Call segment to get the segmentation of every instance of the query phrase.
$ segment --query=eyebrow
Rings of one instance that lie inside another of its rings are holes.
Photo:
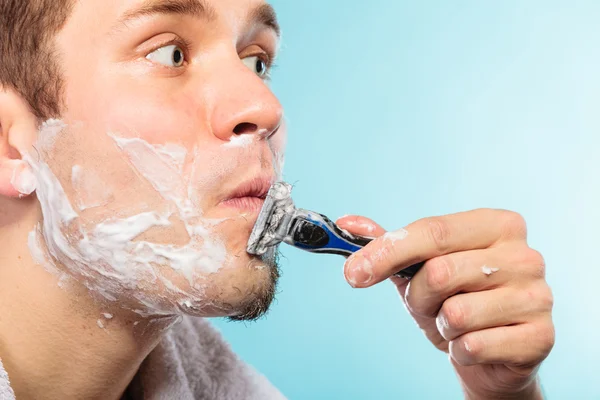
[[[140,6],[123,14],[119,21],[122,25],[130,21],[143,17],[161,14],[180,15],[206,19],[210,21],[216,19],[216,11],[204,0],[148,0]],[[258,6],[250,12],[248,20],[250,25],[259,24],[271,29],[275,32],[278,37],[281,35],[281,31],[274,8],[269,4],[265,3]]]
[[[125,23],[129,21],[143,17],[150,16],[157,14],[164,14],[192,16],[198,18],[214,19],[215,13],[214,9],[207,4],[204,0],[148,0],[140,6],[132,10],[127,11],[121,18],[120,22]]]
[[[275,10],[270,4],[265,3],[255,8],[250,14],[249,20],[251,24],[260,24],[265,26],[271,29],[280,37],[281,33],[280,25],[279,25]]]

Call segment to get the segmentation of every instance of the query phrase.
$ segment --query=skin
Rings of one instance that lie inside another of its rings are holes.
[[[554,346],[555,334],[551,313],[553,305],[552,292],[545,280],[545,264],[542,256],[527,245],[527,231],[525,222],[519,214],[502,210],[481,209],[442,217],[423,219],[407,226],[397,237],[407,236],[403,239],[386,236],[386,231],[374,221],[358,216],[344,217],[338,221],[340,226],[354,234],[378,237],[374,241],[348,259],[344,269],[345,278],[355,288],[368,288],[391,277],[407,309],[433,345],[448,354],[460,380],[467,399],[543,399],[537,373],[540,365]],[[392,276],[399,271],[421,261],[426,261],[425,265],[410,281]],[[499,269],[490,275],[484,273],[484,267]]]
[[[83,129],[68,131],[77,145],[54,153],[55,172],[65,183],[74,158],[89,164],[89,169],[108,176],[120,176],[115,149],[100,141],[108,130],[138,134],[150,143],[176,142],[189,148],[198,143],[214,159],[228,160],[232,165],[219,179],[203,176],[203,209],[212,217],[234,217],[240,212],[222,206],[219,200],[237,184],[256,174],[273,172],[269,152],[283,149],[282,108],[263,80],[240,60],[260,54],[276,52],[277,38],[272,30],[247,25],[247,14],[262,1],[210,0],[215,12],[215,19],[175,16],[156,16],[119,25],[120,29],[112,29],[124,13],[140,4],[141,0],[90,0],[78,3],[69,21],[56,39],[65,78],[65,111],[61,118],[69,124],[82,123]],[[469,213],[421,221],[409,226],[407,239],[394,241],[378,239],[348,261],[345,277],[358,288],[375,285],[413,262],[430,260],[411,282],[394,279],[407,307],[434,345],[449,354],[468,398],[540,398],[536,369],[549,352],[555,339],[551,319],[552,296],[543,276],[543,259],[526,245],[524,222],[512,213],[482,209]],[[145,357],[152,351],[173,319],[148,319],[98,300],[74,280],[66,290],[58,286],[58,279],[32,260],[27,243],[28,233],[43,219],[35,194],[22,197],[10,178],[25,168],[19,158],[35,143],[39,124],[23,100],[11,90],[0,88],[0,324],[0,353],[18,398],[29,399],[56,398],[119,399]],[[272,284],[269,270],[252,268],[253,260],[242,250],[254,221],[250,218],[235,218],[218,233],[224,237],[229,251],[238,256],[238,262],[209,278],[212,289],[206,300],[220,306],[205,310],[205,317],[233,315]],[[169,68],[145,57],[179,35],[191,43],[185,68]],[[268,132],[251,150],[227,152],[222,147],[243,123],[244,133]],[[371,220],[360,217],[348,217],[340,221],[341,227],[357,234],[382,236],[386,231]],[[118,179],[110,182],[121,197],[115,201],[123,209],[143,192]],[[149,232],[149,240],[185,243],[185,234],[176,229],[168,232]],[[365,257],[371,260],[369,283],[364,283],[364,271],[354,265]],[[97,328],[98,316],[109,311],[115,318],[104,320],[107,330]],[[489,277],[481,272],[483,264],[502,269]]]
[[[277,33],[270,27],[250,20],[251,13],[264,2],[225,0],[207,2],[214,10],[213,17],[154,14],[119,24],[125,13],[139,7],[141,0],[91,0],[77,3],[71,16],[55,40],[65,80],[64,111],[60,117],[69,127],[60,138],[49,164],[73,201],[69,170],[77,163],[100,177],[116,196],[109,206],[80,214],[83,223],[100,220],[114,212],[125,213],[140,202],[154,203],[156,196],[127,165],[106,132],[118,132],[120,136],[139,137],[152,144],[177,143],[191,151],[196,145],[200,150],[199,160],[206,160],[196,178],[200,186],[202,211],[205,218],[230,218],[216,230],[234,260],[218,272],[198,279],[206,286],[203,308],[194,314],[203,317],[237,316],[251,303],[265,296],[274,284],[270,268],[256,268],[261,262],[247,254],[244,248],[258,212],[224,205],[223,201],[239,185],[258,176],[275,179],[274,152],[283,153],[282,109],[256,65],[256,60],[274,56],[278,45]],[[126,293],[115,302],[102,301],[72,278],[65,289],[58,286],[58,278],[33,261],[27,244],[28,234],[43,218],[36,195],[23,196],[11,180],[25,169],[21,157],[30,151],[37,138],[39,123],[21,97],[7,88],[0,88],[0,335],[0,353],[18,399],[66,398],[119,399],[147,355],[151,352],[175,317],[145,318],[118,305],[128,302]],[[147,231],[144,240],[183,245],[189,238],[181,224],[174,223],[172,229]],[[255,141],[244,149],[225,146],[233,136],[241,134],[255,135]],[[184,51],[186,63],[175,67],[170,46],[175,42]],[[111,319],[102,318],[104,312],[115,316]],[[57,267],[73,275],[66,265]],[[162,291],[160,285],[145,290]],[[106,329],[97,328],[100,319]],[[156,50],[166,48],[167,56]]]

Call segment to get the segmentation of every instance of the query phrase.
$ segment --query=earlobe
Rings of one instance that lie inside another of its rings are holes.
[[[11,197],[22,197],[30,195],[35,191],[36,181],[29,165],[21,157],[32,148],[37,132],[37,120],[24,100],[15,91],[3,89],[0,85],[0,196]]]
[[[22,198],[31,194],[36,190],[36,179],[28,164],[21,160],[2,159],[0,162],[0,196],[11,197],[18,197]]]

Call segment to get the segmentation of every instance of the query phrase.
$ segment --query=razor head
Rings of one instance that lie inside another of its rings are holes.
[[[295,213],[295,207],[291,196],[292,186],[284,182],[278,182],[273,184],[268,193],[255,225],[251,233],[247,246],[247,253],[260,256],[264,254],[271,248],[280,244],[288,234],[289,227]]]

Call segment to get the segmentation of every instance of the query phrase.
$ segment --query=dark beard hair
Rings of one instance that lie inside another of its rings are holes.
[[[279,264],[280,254],[278,250],[273,250],[261,258],[269,270],[270,274],[268,285],[266,289],[261,290],[261,293],[244,307],[240,313],[233,316],[226,317],[229,322],[253,322],[258,320],[266,315],[275,297],[280,276],[281,276]]]

